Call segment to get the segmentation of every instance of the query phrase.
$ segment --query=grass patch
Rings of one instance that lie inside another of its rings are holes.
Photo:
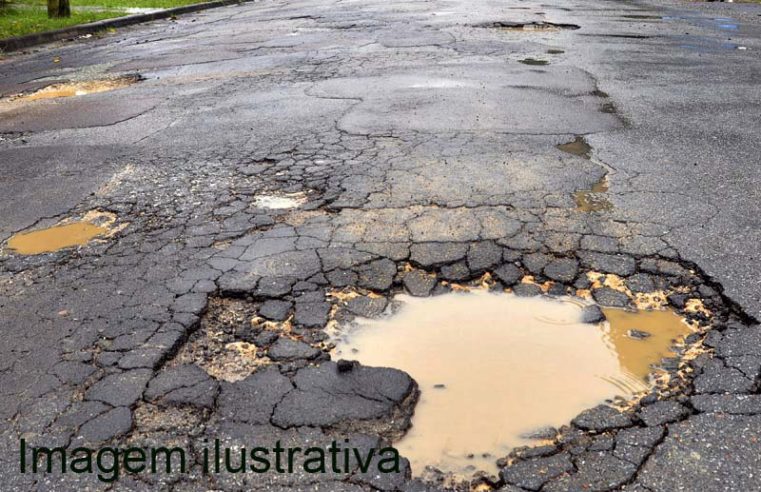
[[[71,0],[71,6],[73,11],[78,7],[99,7],[111,9],[130,8],[148,8],[163,9],[193,4],[202,3],[206,0]],[[45,0],[14,0],[13,3],[19,4],[38,5],[42,6],[46,5]]]
[[[4,38],[57,29],[73,25],[87,23],[109,18],[117,17],[125,15],[124,11],[117,10],[95,11],[72,11],[72,16],[68,18],[48,19],[46,8],[34,7],[15,8],[11,6],[0,7],[0,38]]]
[[[128,8],[153,8],[162,9],[183,6],[193,4],[202,3],[206,0],[75,0],[75,5],[92,6],[99,6],[111,8],[117,7]]]
[[[74,25],[127,15],[123,9],[132,8],[163,9],[201,3],[208,0],[71,0],[71,8],[72,14],[71,18],[47,19],[46,0],[15,0],[5,3],[0,0],[0,39],[27,34],[52,30]]]

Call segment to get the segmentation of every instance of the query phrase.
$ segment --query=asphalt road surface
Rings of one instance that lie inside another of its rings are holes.
[[[19,472],[19,438],[34,446],[175,445],[191,449],[204,439],[220,439],[228,445],[250,442],[323,443],[345,436],[362,449],[397,439],[405,430],[419,394],[416,382],[399,370],[353,366],[340,373],[325,350],[325,327],[330,319],[378,313],[395,291],[426,295],[446,290],[437,280],[467,282],[487,273],[524,296],[537,293],[519,281],[525,275],[555,282],[555,294],[588,288],[587,270],[619,275],[632,293],[671,289],[674,308],[689,310],[688,299],[699,298],[714,313],[701,355],[681,365],[686,382],[642,401],[626,414],[599,407],[583,414],[553,443],[535,452],[517,453],[488,484],[499,490],[761,491],[761,332],[755,320],[761,318],[761,153],[761,5],[613,1],[501,1],[261,0],[9,55],[0,60],[0,95],[7,97],[57,83],[92,81],[139,74],[140,82],[115,90],[66,98],[0,101],[0,240],[98,209],[115,215],[115,233],[78,249],[24,257],[5,247],[0,258],[0,433],[0,475],[3,490],[406,490],[440,490],[445,484],[411,478],[407,467],[397,473],[203,475],[197,448],[187,474],[125,475],[108,484],[89,474]],[[593,296],[603,306],[628,303],[610,289],[596,288]],[[597,208],[580,211],[577,192],[594,189]],[[573,141],[590,145],[575,154],[556,147]],[[348,300],[328,294],[349,287],[362,294]]]

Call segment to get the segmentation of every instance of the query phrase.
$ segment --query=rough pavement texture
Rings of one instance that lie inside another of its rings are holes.
[[[26,258],[5,250],[0,258],[0,322],[5,330],[0,356],[0,476],[5,490],[73,490],[110,488],[91,477],[18,474],[18,437],[44,446],[115,443],[183,444],[208,437],[232,443],[347,439],[368,448],[405,430],[418,393],[414,382],[398,371],[331,364],[321,344],[332,308],[341,305],[339,316],[379,313],[392,293],[404,289],[418,297],[445,291],[437,280],[471,281],[485,272],[523,296],[542,292],[521,279],[555,280],[554,294],[592,287],[584,272],[591,270],[621,275],[631,291],[670,290],[669,302],[682,311],[698,296],[718,315],[704,345],[713,349],[688,363],[692,383],[646,399],[625,416],[600,408],[583,413],[542,451],[517,450],[491,484],[503,490],[751,490],[757,488],[761,335],[752,318],[761,314],[758,150],[760,6],[580,2],[262,1],[135,27],[96,39],[46,47],[0,61],[0,95],[33,91],[53,81],[77,81],[140,73],[144,81],[116,91],[50,101],[0,101],[0,242],[22,229],[44,226],[97,209],[115,213],[123,231],[79,249]],[[411,481],[407,467],[401,474],[381,477],[360,474],[275,477],[138,476],[121,479],[118,489],[227,490],[437,490],[444,486]],[[607,177],[610,189],[600,194],[613,208],[591,214],[577,209],[573,196]],[[494,27],[497,22],[573,23],[581,28],[530,32]],[[589,155],[575,155],[556,148],[581,136],[593,147]],[[370,299],[342,303],[330,291],[347,287],[362,290]],[[600,287],[592,295],[605,304],[625,303],[620,294]],[[297,209],[266,208],[272,195],[294,199]],[[519,63],[529,57],[549,62],[542,66]],[[346,404],[332,406],[331,393]]]

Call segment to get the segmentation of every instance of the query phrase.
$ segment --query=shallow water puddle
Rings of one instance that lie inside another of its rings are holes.
[[[623,313],[612,310],[605,311],[611,321],[596,325],[581,323],[582,303],[575,299],[527,298],[478,291],[469,293],[455,293],[424,299],[398,296],[399,308],[392,316],[374,320],[360,319],[343,337],[336,340],[335,358],[359,359],[364,365],[395,367],[406,371],[420,384],[421,394],[410,431],[396,446],[412,463],[413,473],[421,474],[426,464],[457,473],[478,469],[496,471],[495,460],[516,446],[536,443],[527,436],[541,428],[564,425],[583,410],[618,395],[626,397],[648,388],[647,378],[651,366],[670,354],[671,340],[689,332],[689,327],[671,312]],[[629,330],[648,332],[651,336],[642,339],[643,334]]]
[[[585,212],[590,212],[607,211],[612,210],[613,206],[606,196],[601,195],[609,190],[609,185],[606,174],[592,185],[591,189],[578,191],[574,193],[574,199],[578,210]],[[576,136],[574,140],[566,143],[560,144],[556,146],[561,151],[590,160],[592,152],[592,147],[588,144],[583,136]],[[608,94],[600,93],[606,96]]]
[[[607,340],[612,346],[619,360],[619,364],[630,375],[640,380],[645,380],[652,371],[653,355],[658,357],[658,361],[662,358],[671,355],[669,348],[673,341],[689,334],[690,330],[677,314],[670,310],[630,312],[620,309],[604,308],[603,310],[608,320],[608,327],[605,335]]]
[[[29,231],[20,232],[12,236],[7,243],[7,248],[16,253],[24,255],[33,255],[53,252],[68,248],[85,245],[94,239],[101,237],[110,237],[126,228],[130,224],[126,222],[116,225],[117,217],[114,213],[100,210],[91,210],[76,220],[69,218],[53,226]]]
[[[140,81],[141,77],[137,75],[129,75],[120,77],[98,80],[63,83],[50,85],[31,93],[14,96],[8,99],[11,101],[32,101],[46,99],[50,99],[79,96],[109,91],[126,87]]]
[[[591,189],[587,190],[581,190],[574,193],[574,198],[579,211],[586,212],[610,211],[613,207],[612,203],[605,196],[600,194],[607,192],[609,188],[607,177],[603,176],[600,180],[592,185]]]
[[[71,247],[86,245],[90,240],[108,233],[107,228],[87,222],[77,222],[69,224],[60,225],[38,230],[16,234],[8,242],[8,248],[19,254],[26,255],[33,255],[52,252]]]
[[[592,147],[588,144],[583,136],[577,136],[573,141],[557,145],[557,148],[562,151],[568,153],[587,159],[591,158]]]

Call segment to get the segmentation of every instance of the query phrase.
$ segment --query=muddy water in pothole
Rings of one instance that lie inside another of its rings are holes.
[[[578,156],[588,159],[592,158],[591,157],[591,153],[592,149],[591,147],[582,136],[577,136],[573,141],[557,145],[557,148],[562,151]]]
[[[669,349],[673,341],[681,338],[690,333],[688,325],[676,314],[671,310],[630,312],[620,309],[607,308],[603,310],[608,321],[604,337],[618,357],[620,366],[630,375],[644,382],[652,371],[652,364],[658,362],[661,358],[672,355]]]
[[[57,251],[66,248],[85,245],[93,239],[109,232],[107,228],[87,222],[77,222],[72,224],[59,225],[43,229],[17,234],[11,237],[7,244],[8,248],[19,254],[26,255],[33,255]]]
[[[587,190],[581,190],[574,193],[575,202],[578,210],[585,212],[594,212],[611,210],[613,206],[606,196],[600,194],[607,192],[609,188],[607,177],[605,176],[597,182],[593,184],[591,189]]]
[[[602,194],[609,190],[609,183],[606,175],[592,185],[591,189],[578,191],[574,193],[574,199],[578,210],[585,212],[590,212],[607,211],[612,210],[613,206],[607,197]],[[572,141],[557,145],[557,148],[561,151],[587,159],[591,159],[592,147],[588,144],[583,136],[578,136]]]
[[[396,446],[412,463],[413,473],[421,474],[426,464],[457,473],[466,473],[474,468],[495,472],[495,459],[517,446],[535,443],[527,435],[545,427],[565,424],[583,410],[618,395],[627,397],[648,388],[647,377],[651,366],[670,354],[671,340],[689,332],[688,327],[673,313],[621,313],[607,310],[611,323],[581,324],[582,303],[575,299],[526,298],[478,291],[470,293],[456,293],[423,299],[400,295],[398,311],[384,318],[372,320],[362,319],[336,339],[335,358],[357,359],[366,365],[399,368],[409,373],[420,384],[421,398],[415,410],[412,429]],[[631,329],[651,333],[650,337],[643,339],[630,338],[626,333]]]

